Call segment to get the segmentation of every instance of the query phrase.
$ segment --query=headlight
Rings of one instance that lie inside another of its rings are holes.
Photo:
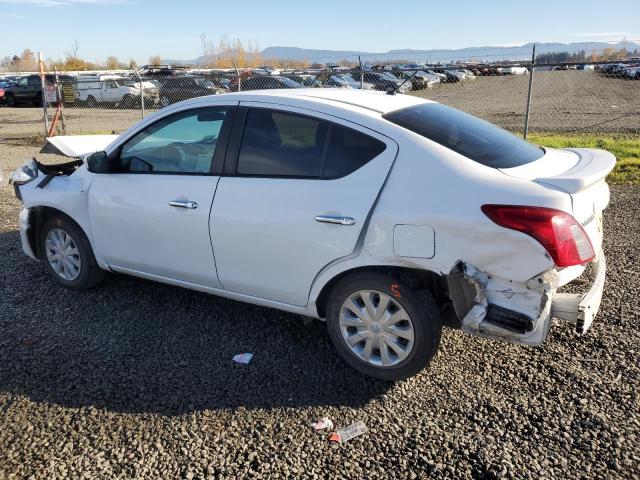
[[[38,168],[35,159],[32,159],[27,162],[13,171],[10,176],[9,181],[10,184],[23,185],[37,178],[38,174]]]

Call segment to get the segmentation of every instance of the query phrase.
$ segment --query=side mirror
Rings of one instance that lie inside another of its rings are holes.
[[[114,173],[116,170],[116,166],[115,159],[110,159],[104,151],[99,151],[101,152],[96,152],[90,155],[86,158],[88,170],[93,173]]]

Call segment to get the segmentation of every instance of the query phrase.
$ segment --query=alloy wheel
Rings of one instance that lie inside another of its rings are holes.
[[[69,233],[64,230],[56,227],[48,232],[45,242],[45,246],[47,259],[53,270],[59,277],[67,281],[73,281],[79,276],[82,264],[78,247],[76,243]]]

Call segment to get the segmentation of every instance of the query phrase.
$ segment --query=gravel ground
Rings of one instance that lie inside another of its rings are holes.
[[[640,81],[604,76],[596,72],[582,71],[535,71],[532,93],[532,105],[530,117],[530,130],[545,132],[622,132],[640,133]],[[411,93],[432,99],[481,117],[507,129],[519,132],[523,130],[529,79],[529,75],[509,75],[505,76],[478,77],[463,83],[437,85],[433,88]],[[139,109],[69,107],[64,110],[68,134],[123,132],[142,117]],[[12,137],[42,135],[42,109],[29,107],[11,108],[0,108],[0,137]]]
[[[609,267],[605,296],[596,323],[585,337],[577,338],[566,325],[554,329],[543,348],[526,348],[476,338],[445,329],[440,352],[430,368],[412,379],[395,384],[380,383],[358,375],[336,357],[322,322],[303,323],[297,316],[124,276],[109,275],[101,288],[75,293],[54,285],[41,265],[22,256],[17,229],[18,204],[4,180],[0,192],[0,478],[319,478],[599,478],[640,479],[639,345],[640,253],[639,187],[614,186],[605,219],[605,246]],[[340,426],[362,419],[370,429],[368,433],[340,447],[312,431],[308,423],[326,415]],[[35,152],[35,148],[0,145],[0,164],[5,172]],[[243,351],[256,354],[249,365],[233,365],[230,357]]]

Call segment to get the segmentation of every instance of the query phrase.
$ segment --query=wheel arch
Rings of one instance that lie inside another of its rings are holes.
[[[37,258],[42,260],[42,254],[39,240],[42,230],[42,229],[47,220],[57,215],[62,215],[66,217],[76,225],[85,235],[91,244],[91,239],[81,224],[77,221],[68,213],[55,207],[43,205],[29,207],[27,237],[31,248]]]
[[[349,268],[336,274],[323,285],[315,299],[315,308],[320,318],[326,318],[326,310],[330,294],[335,285],[344,278],[356,273],[369,272],[382,273],[401,280],[410,287],[416,289],[427,289],[432,293],[436,302],[440,307],[444,325],[459,328],[460,322],[455,313],[448,295],[446,276],[429,270],[391,265],[370,265]]]

